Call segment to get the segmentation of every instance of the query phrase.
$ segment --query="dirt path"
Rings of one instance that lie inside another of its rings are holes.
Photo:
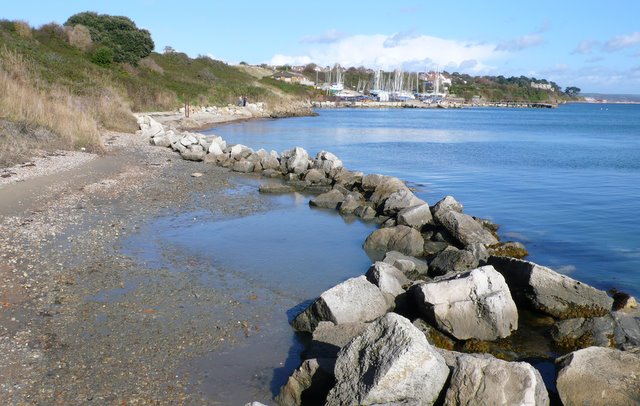
[[[216,404],[215,394],[205,397],[192,389],[194,379],[184,372],[188,361],[242,342],[271,310],[268,300],[251,290],[231,291],[203,281],[218,277],[215,271],[196,261],[183,261],[161,268],[138,261],[123,253],[128,237],[155,218],[199,210],[218,216],[240,216],[267,209],[257,193],[247,193],[226,170],[212,165],[184,161],[168,149],[152,147],[137,136],[126,134],[108,134],[108,155],[84,161],[63,171],[0,186],[0,355],[0,404]],[[167,247],[163,255],[172,258],[171,247]],[[202,172],[202,177],[191,177],[193,172]]]

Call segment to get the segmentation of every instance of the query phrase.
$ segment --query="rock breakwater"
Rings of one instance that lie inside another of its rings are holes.
[[[362,244],[374,263],[364,276],[349,279],[327,290],[290,322],[295,330],[311,335],[310,356],[288,381],[275,401],[282,405],[305,404],[305,399],[328,404],[541,404],[562,400],[566,404],[581,404],[585,392],[572,390],[574,381],[588,378],[590,390],[601,395],[597,404],[615,404],[620,399],[640,401],[635,383],[623,378],[616,381],[616,394],[608,393],[609,380],[578,364],[593,362],[612,370],[640,372],[640,312],[631,306],[614,310],[614,299],[602,291],[525,259],[527,249],[520,243],[500,240],[496,223],[464,213],[464,206],[450,195],[432,205],[416,196],[403,181],[395,177],[349,171],[336,155],[323,150],[313,157],[299,146],[283,152],[257,150],[241,145],[227,145],[223,138],[168,129],[149,117],[140,117],[141,135],[149,138],[152,144],[171,148],[185,159],[223,166],[233,172],[259,174],[268,180],[260,188],[261,193],[287,193],[298,191],[315,195],[309,205],[380,224],[380,228],[371,233]],[[546,386],[528,351],[519,352],[513,337],[527,334],[521,315],[537,321],[552,350],[535,357],[557,364],[558,376],[546,376]],[[591,346],[609,347],[606,351],[586,350]]]

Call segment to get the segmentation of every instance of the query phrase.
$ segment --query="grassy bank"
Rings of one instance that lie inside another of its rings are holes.
[[[118,63],[101,58],[104,48],[98,43],[94,43],[87,32],[51,23],[35,29],[26,22],[1,20],[0,25],[0,120],[16,124],[0,126],[0,165],[5,166],[23,160],[33,148],[47,149],[58,148],[84,148],[94,151],[101,151],[99,129],[133,132],[137,127],[131,111],[152,111],[177,109],[187,101],[192,105],[212,105],[223,106],[236,101],[241,94],[251,101],[262,101],[276,106],[311,97],[312,90],[306,90],[300,86],[284,87],[251,74],[242,69],[202,56],[196,58],[171,50],[161,53],[154,52],[135,63],[124,62]]]

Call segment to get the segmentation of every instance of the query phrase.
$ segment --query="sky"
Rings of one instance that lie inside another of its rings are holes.
[[[35,27],[54,21],[62,24],[73,14],[84,11],[129,16],[139,27],[149,30],[159,52],[168,46],[192,56],[205,55],[233,64],[241,62],[297,65],[313,62],[320,65],[365,66],[369,68],[416,70],[435,69],[479,75],[527,76],[554,81],[562,87],[577,86],[585,92],[640,94],[640,0],[617,0],[606,2],[591,0],[540,0],[533,2],[490,0],[424,1],[332,0],[310,1],[192,0],[186,1],[146,0],[3,0],[0,10],[0,19],[25,20]]]

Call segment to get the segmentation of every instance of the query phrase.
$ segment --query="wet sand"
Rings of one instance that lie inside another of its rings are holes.
[[[233,368],[225,369],[269,351],[264,349],[245,350],[257,342],[269,347],[269,339],[261,340],[284,300],[260,286],[233,280],[233,269],[215,269],[168,246],[161,246],[162,265],[134,259],[127,251],[128,238],[159,217],[169,218],[196,211],[218,218],[233,218],[270,210],[268,199],[261,198],[253,188],[247,188],[241,178],[213,165],[185,161],[168,149],[149,146],[141,137],[128,134],[108,134],[107,156],[92,158],[69,169],[0,186],[0,354],[0,404],[151,404],[227,404],[219,398],[270,401],[269,381],[273,374],[272,368],[255,377],[256,387],[230,384],[230,392],[221,397],[206,384],[217,376],[233,382]],[[202,172],[202,177],[191,177],[193,172]]]

